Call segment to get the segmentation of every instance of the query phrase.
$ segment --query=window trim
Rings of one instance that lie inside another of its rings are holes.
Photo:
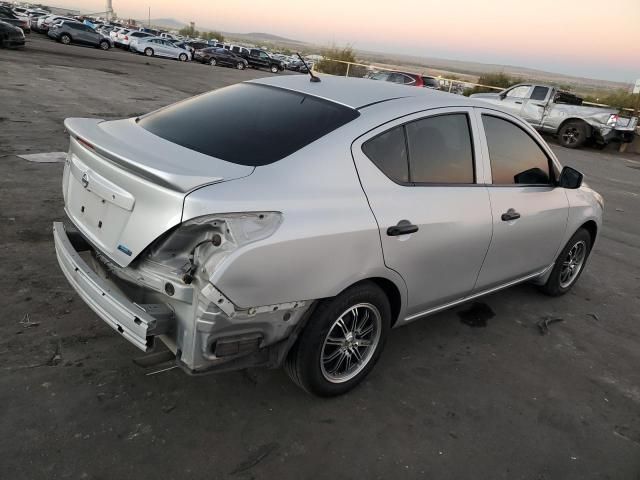
[[[474,139],[472,123],[472,112],[469,110],[453,110],[431,115],[426,115],[396,124],[382,131],[378,132],[360,143],[360,150],[367,160],[387,178],[394,183],[401,186],[410,187],[468,187],[483,186],[484,184],[478,183],[478,177],[476,165],[477,160],[476,151],[476,145]],[[406,127],[408,124],[427,119],[429,119],[448,115],[463,115],[466,117],[471,149],[472,160],[473,178],[472,183],[429,182],[415,182],[411,181],[411,161],[409,149],[408,137]],[[402,128],[405,144],[408,174],[409,182],[402,182],[390,177],[371,159],[366,154],[363,148],[366,143],[398,127]],[[425,112],[415,112],[406,116],[412,116]],[[400,119],[395,119],[390,122],[393,122]],[[432,111],[428,109],[426,112]]]
[[[479,122],[482,128],[482,134],[484,137],[487,158],[486,165],[491,175],[491,182],[485,185],[489,187],[512,188],[532,187],[543,188],[554,188],[558,186],[558,179],[556,178],[555,163],[553,159],[548,152],[526,128],[511,119],[500,112],[487,109],[478,109],[479,118]],[[506,184],[494,183],[488,141],[482,118],[485,115],[500,119],[513,125],[525,133],[536,145],[540,149],[547,159],[547,164],[549,169],[550,179],[550,183],[546,184]]]

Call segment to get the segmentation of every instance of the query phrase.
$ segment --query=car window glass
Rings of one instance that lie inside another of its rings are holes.
[[[467,115],[462,113],[433,116],[406,124],[407,141],[409,150],[410,181],[418,183],[455,183],[468,184],[474,182],[473,152],[470,133],[470,129]]]
[[[512,89],[508,91],[506,96],[508,97],[521,98],[525,98],[530,88],[530,86],[522,85],[524,86],[519,86]]]
[[[310,95],[263,85],[241,83],[189,99],[151,113],[139,119],[138,124],[143,128],[160,137],[195,151],[241,165],[258,166],[274,163],[322,137],[359,116],[357,110]]]
[[[539,184],[548,185],[550,181],[549,159],[541,148],[523,129],[504,119],[488,115],[482,116],[489,152],[493,184],[507,185],[512,184]]]
[[[531,94],[531,100],[545,100],[546,97],[549,90],[549,88],[548,87],[540,86],[535,86]]]
[[[409,181],[407,151],[404,130],[403,126],[398,126],[377,136],[363,144],[362,149],[365,155],[388,177],[396,182],[405,183]]]

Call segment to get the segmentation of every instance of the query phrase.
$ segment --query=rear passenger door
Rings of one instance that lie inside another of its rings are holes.
[[[528,97],[524,100],[523,107],[521,111],[521,117],[534,126],[540,126],[543,122],[545,110],[549,97],[551,88],[545,86],[534,86],[529,92]]]
[[[434,308],[465,297],[472,291],[491,238],[492,221],[487,188],[476,180],[483,178],[479,143],[473,126],[475,122],[472,109],[457,108],[453,109],[436,109],[395,120],[368,133],[353,143],[352,152],[363,187],[378,224],[385,264],[403,277],[408,289],[407,316],[415,318]]]
[[[555,185],[559,172],[552,159],[552,153],[535,133],[521,120],[493,110],[477,109],[478,124],[483,131],[482,140],[483,157],[487,160],[485,168],[493,218],[493,238],[475,289],[481,291],[539,273],[553,262],[560,248],[566,229],[568,214],[568,201],[565,190]]]

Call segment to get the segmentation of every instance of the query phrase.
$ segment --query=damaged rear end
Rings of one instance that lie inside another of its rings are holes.
[[[63,176],[63,192],[68,223],[54,223],[54,241],[60,267],[70,283],[90,308],[115,330],[141,350],[148,352],[160,338],[176,356],[177,362],[190,373],[249,365],[277,365],[296,325],[308,306],[307,301],[239,308],[209,281],[211,274],[233,254],[272,235],[282,223],[282,214],[273,211],[214,214],[183,220],[183,206],[187,195],[200,188],[233,181],[240,182],[252,173],[255,167],[224,161],[183,147],[153,134],[138,125],[137,119],[106,122],[87,119],[69,119],[64,123],[70,135],[70,145]]]

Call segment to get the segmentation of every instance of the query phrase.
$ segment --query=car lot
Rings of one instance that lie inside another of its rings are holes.
[[[33,36],[24,50],[0,51],[3,88],[0,93],[0,160],[3,170],[0,200],[3,208],[0,230],[3,297],[0,301],[1,405],[0,478],[132,478],[269,478],[282,476],[320,478],[636,478],[640,470],[640,337],[636,326],[640,317],[640,224],[640,157],[554,147],[561,161],[585,172],[587,182],[602,193],[606,201],[605,227],[584,275],[570,295],[551,300],[527,284],[489,296],[483,301],[494,314],[482,328],[462,323],[467,305],[395,330],[374,373],[354,393],[325,401],[303,394],[279,371],[254,370],[194,378],[174,369],[154,376],[130,362],[140,352],[117,336],[78,299],[58,269],[51,238],[51,221],[64,219],[60,188],[61,164],[30,164],[14,155],[66,150],[62,119],[72,116],[116,118],[136,115],[198,93],[270,73],[224,69],[55,43]],[[545,337],[536,326],[541,320],[560,318]]]

